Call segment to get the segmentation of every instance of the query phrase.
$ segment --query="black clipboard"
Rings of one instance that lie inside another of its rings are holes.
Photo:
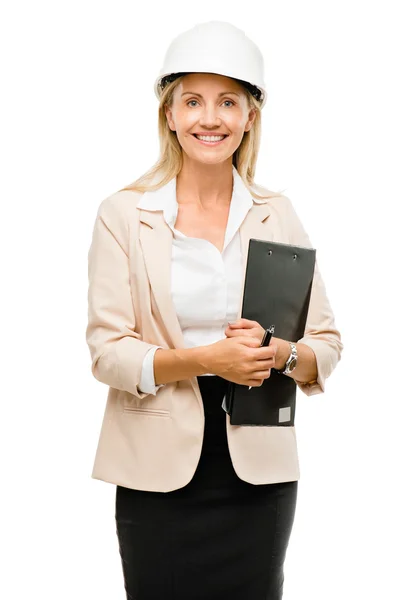
[[[275,325],[274,336],[283,339],[294,342],[303,337],[307,319],[316,259],[316,249],[312,248],[250,238],[249,243],[241,317],[257,321],[265,329],[271,325]],[[270,377],[263,382],[262,386],[249,388],[230,381],[222,406],[230,416],[230,424],[237,425],[294,426],[297,384],[292,378],[271,369]]]

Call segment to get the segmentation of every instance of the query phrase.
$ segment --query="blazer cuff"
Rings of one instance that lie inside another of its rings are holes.
[[[161,346],[155,346],[149,349],[143,360],[140,383],[138,389],[139,392],[155,395],[158,390],[166,384],[160,384],[157,386],[155,385],[154,368],[154,356],[157,349],[162,348]]]
[[[337,356],[336,345],[339,341],[335,340],[335,345],[333,350],[327,341],[314,338],[306,337],[297,341],[308,346],[314,351],[316,359],[317,369],[317,380],[310,382],[302,382],[295,380],[297,385],[305,395],[309,396],[317,394],[324,393],[326,388],[326,380],[333,370],[337,362]]]

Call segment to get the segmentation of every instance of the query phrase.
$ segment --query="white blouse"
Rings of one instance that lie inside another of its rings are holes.
[[[150,194],[145,194],[137,207],[146,210],[162,210],[166,222],[173,232],[171,283],[172,297],[187,349],[188,348],[211,344],[225,338],[225,330],[229,321],[236,321],[241,297],[243,267],[239,228],[254,202],[259,203],[264,201],[253,198],[245,186],[236,168],[233,165],[233,189],[228,220],[222,254],[209,240],[189,237],[174,228],[179,206],[176,199],[176,177],[165,186],[165,194],[155,202]],[[143,362],[141,378],[139,388],[141,392],[155,395],[158,389],[166,384],[155,385],[154,374],[154,355],[157,349],[163,347],[154,345],[147,353]]]

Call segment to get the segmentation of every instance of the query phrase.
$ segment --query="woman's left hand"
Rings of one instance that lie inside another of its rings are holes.
[[[230,337],[248,335],[255,337],[259,339],[261,344],[265,331],[265,330],[258,322],[251,320],[241,318],[236,321],[232,323],[226,328],[225,333],[226,337]]]
[[[225,329],[225,333],[226,337],[250,335],[259,339],[261,344],[265,331],[265,329],[256,321],[240,318]],[[290,346],[286,340],[272,336],[270,342],[269,346],[276,346],[275,363],[275,369],[282,369],[286,362],[290,352]]]

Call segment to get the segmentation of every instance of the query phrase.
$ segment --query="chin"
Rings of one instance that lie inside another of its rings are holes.
[[[202,157],[194,157],[190,159],[194,162],[197,162],[204,165],[216,165],[224,163],[231,157],[228,156],[225,156],[221,157],[210,157],[207,159],[203,160]]]
[[[206,152],[193,153],[193,151],[187,153],[184,149],[185,154],[187,155],[190,160],[199,162],[205,164],[216,164],[223,163],[231,157],[231,153],[227,154],[226,153],[222,154],[217,152],[213,153],[208,150],[204,151]]]

